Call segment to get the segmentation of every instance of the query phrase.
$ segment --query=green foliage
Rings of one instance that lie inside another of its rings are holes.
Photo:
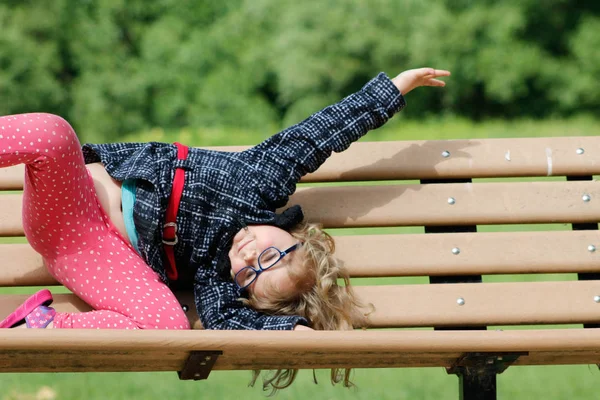
[[[0,4],[0,64],[0,114],[10,114],[31,110],[68,111],[64,105],[67,95],[58,78],[63,68],[57,43],[58,27],[53,21],[57,20],[60,0],[49,6],[34,2],[11,2]]]
[[[572,136],[590,136],[597,135],[600,130],[600,120],[590,117],[581,116],[576,118],[562,119],[551,119],[539,121],[529,119],[501,120],[489,120],[481,122],[476,122],[464,118],[446,117],[437,119],[415,120],[400,117],[381,128],[366,135],[361,141],[435,140],[440,139],[446,140],[459,139],[498,138]],[[226,127],[200,127],[177,130],[165,130],[161,128],[155,128],[124,136],[122,140],[129,142],[145,142],[149,141],[170,142],[178,141],[193,146],[205,147],[212,146],[253,146],[277,132],[274,126],[268,129],[254,130]]]
[[[588,16],[579,24],[570,41],[573,57],[572,61],[565,64],[565,73],[558,87],[561,92],[554,94],[565,99],[562,103],[565,109],[574,112],[581,110],[587,110],[591,112],[597,112],[600,100],[600,50],[600,17]]]
[[[64,115],[86,141],[112,141],[126,133],[142,131],[158,126],[168,130],[190,127],[261,129],[290,125],[359,88],[380,70],[394,76],[404,69],[427,65],[451,70],[453,74],[445,90],[418,90],[410,94],[407,116],[456,115],[472,119],[561,117],[596,111],[600,105],[599,57],[600,33],[600,3],[569,0],[549,0],[542,5],[536,0],[434,0],[426,2],[415,0],[328,0],[307,3],[288,0],[229,0],[225,2],[161,0],[150,2],[142,0],[56,0],[52,2],[8,1],[0,3],[0,114],[43,110]]]

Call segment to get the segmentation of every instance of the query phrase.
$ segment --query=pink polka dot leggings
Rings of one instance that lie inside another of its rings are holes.
[[[91,306],[95,311],[80,313],[57,313],[53,328],[138,329],[190,329],[189,323],[178,301],[170,290],[117,231],[100,205],[91,179],[85,166],[79,141],[70,125],[62,118],[48,114],[24,114],[0,117],[0,168],[21,163],[26,164],[22,217],[25,234],[33,248],[43,256],[49,271],[57,280]]]

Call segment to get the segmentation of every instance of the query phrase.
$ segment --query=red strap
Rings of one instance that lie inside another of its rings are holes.
[[[165,217],[165,224],[163,227],[163,241],[164,247],[168,260],[168,264],[166,267],[166,273],[168,278],[174,281],[178,279],[178,272],[176,266],[174,252],[174,246],[178,243],[176,219],[185,182],[185,172],[183,168],[176,168],[170,197]],[[178,160],[185,160],[188,155],[188,147],[178,143],[173,143],[178,147]]]

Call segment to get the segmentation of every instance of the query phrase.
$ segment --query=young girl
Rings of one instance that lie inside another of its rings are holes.
[[[189,322],[171,289],[192,288],[200,320],[205,329],[349,329],[360,321],[358,303],[351,292],[346,271],[333,255],[333,240],[317,226],[304,224],[300,207],[293,207],[279,215],[274,211],[285,205],[301,177],[316,170],[332,153],[342,151],[372,129],[382,125],[405,105],[403,96],[418,86],[445,86],[437,77],[450,75],[447,71],[425,68],[405,71],[391,80],[382,72],[356,93],[241,153],[218,152],[161,143],[124,143],[83,146],[83,153],[72,127],[60,117],[47,114],[27,114],[0,117],[0,167],[26,163],[23,205],[23,226],[31,246],[43,256],[47,268],[56,279],[96,310],[84,313],[60,313],[49,307],[53,299],[49,291],[41,290],[0,323],[0,327],[63,328],[190,329]],[[336,284],[341,277],[345,286]]]

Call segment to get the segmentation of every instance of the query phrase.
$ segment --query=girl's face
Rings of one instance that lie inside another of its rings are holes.
[[[273,246],[282,252],[298,242],[291,234],[280,228],[268,225],[254,225],[241,230],[234,236],[232,245],[229,255],[232,277],[245,267],[251,266],[259,270],[258,258],[262,251]],[[262,272],[247,289],[249,293],[259,298],[268,297],[268,288],[276,288],[279,293],[292,295],[296,287],[288,273],[288,266],[295,262],[295,251],[288,254],[272,267]]]

